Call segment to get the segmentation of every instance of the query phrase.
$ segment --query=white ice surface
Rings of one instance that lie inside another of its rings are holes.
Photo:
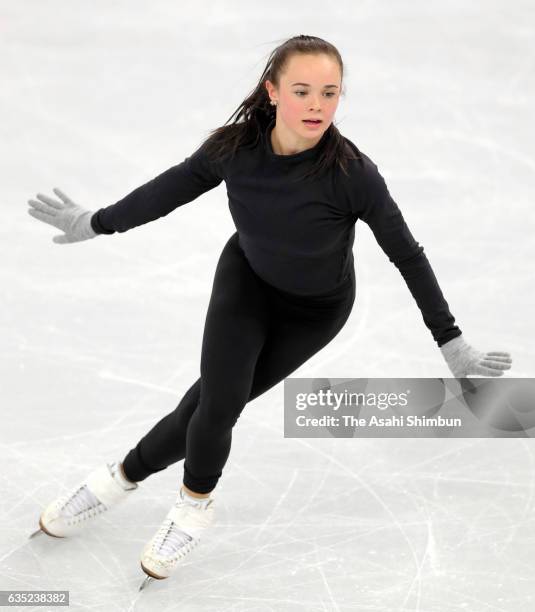
[[[423,245],[445,296],[466,338],[477,348],[510,350],[515,361],[509,376],[534,376],[535,149],[534,140],[535,9],[532,1],[471,1],[203,2],[0,1],[2,221],[0,225],[2,358],[1,364],[0,589],[69,589],[72,610],[155,610],[206,611],[527,612],[534,609],[535,453],[531,439],[311,439],[283,439],[282,383],[247,406],[235,429],[230,458],[215,493],[219,503],[218,526],[177,575],[139,594],[139,551],[164,518],[182,478],[182,462],[144,481],[136,499],[102,519],[93,530],[71,540],[28,539],[43,506],[103,461],[122,457],[154,423],[173,408],[198,375],[203,327],[216,261],[233,228],[223,185],[157,222],[123,233],[73,245],[53,244],[54,229],[27,215],[27,199],[58,187],[91,210],[112,204],[137,186],[184,159],[213,128],[223,124],[257,82],[271,49],[288,36],[310,32],[336,44],[346,64],[346,94],[337,113],[337,126],[378,164],[416,239]],[[336,339],[293,374],[304,377],[442,377],[450,374],[401,276],[379,248],[366,225],[358,223],[356,243],[357,299],[351,318]]]

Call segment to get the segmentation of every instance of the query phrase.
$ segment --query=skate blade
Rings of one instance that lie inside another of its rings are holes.
[[[139,591],[141,591],[147,587],[151,582],[155,580],[156,579],[151,576],[147,575],[142,583],[139,588]]]
[[[167,578],[164,576],[159,576],[155,574],[154,574],[149,570],[144,567],[143,563],[140,563],[142,569],[146,576],[142,584],[140,585],[139,590],[141,591],[153,581],[156,580],[163,580]]]
[[[142,583],[139,588],[139,591],[141,591],[149,585],[149,584],[155,579],[150,576],[147,575]]]
[[[44,535],[44,531],[40,528],[34,532],[30,535],[28,539],[31,539],[39,535]]]

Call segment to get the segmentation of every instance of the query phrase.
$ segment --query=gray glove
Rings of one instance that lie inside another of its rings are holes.
[[[440,349],[451,371],[456,378],[464,378],[471,374],[495,377],[502,376],[504,371],[511,368],[512,360],[510,354],[506,352],[494,351],[483,353],[475,349],[466,343],[462,335],[460,335],[441,346]]]
[[[28,209],[28,213],[32,216],[61,230],[66,233],[52,237],[54,242],[60,244],[71,243],[85,240],[93,238],[99,235],[91,227],[90,220],[94,212],[86,209],[74,203],[70,198],[57,188],[52,189],[61,200],[59,201],[47,196],[41,194],[37,194],[37,198],[41,201],[32,200],[28,200],[28,204],[33,208]]]

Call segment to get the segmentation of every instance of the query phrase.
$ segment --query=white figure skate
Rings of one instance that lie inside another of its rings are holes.
[[[200,498],[193,502],[191,497],[186,498],[182,487],[174,504],[156,533],[143,549],[141,557],[141,568],[147,575],[139,589],[143,589],[154,579],[163,579],[168,578],[179,564],[198,544],[204,530],[213,523],[214,515],[213,498]]]
[[[84,481],[49,504],[42,513],[39,520],[40,529],[31,534],[30,538],[42,533],[55,537],[67,537],[77,533],[93,519],[116,505],[130,496],[132,492],[138,488],[138,484],[129,482],[121,472],[119,462],[112,462],[104,465],[91,472]]]

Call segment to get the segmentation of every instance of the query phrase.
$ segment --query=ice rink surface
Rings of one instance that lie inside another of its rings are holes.
[[[163,416],[172,410],[197,376],[204,320],[217,258],[234,229],[223,185],[157,221],[126,232],[66,246],[51,242],[59,232],[27,215],[28,199],[57,187],[92,211],[107,206],[189,155],[213,128],[223,124],[256,84],[272,49],[289,36],[312,33],[336,44],[344,60],[346,93],[336,113],[336,127],[376,162],[415,237],[423,246],[450,307],[467,340],[480,350],[510,350],[515,363],[507,376],[534,377],[535,150],[534,141],[535,7],[530,1],[276,2],[47,2],[0,1],[2,219],[1,232],[1,401],[0,590],[69,589],[72,610],[222,612],[529,612],[535,607],[535,448],[532,439],[284,439],[282,383],[246,406],[234,430],[231,455],[215,493],[218,525],[174,576],[140,593],[139,553],[169,510],[182,479],[182,462],[144,481],[133,500],[103,517],[93,529],[68,541],[43,537],[27,541],[44,506],[102,462],[121,458]],[[442,377],[451,376],[399,272],[386,258],[365,223],[357,223],[355,249],[357,296],[352,315],[339,336],[292,375],[302,377]]]

